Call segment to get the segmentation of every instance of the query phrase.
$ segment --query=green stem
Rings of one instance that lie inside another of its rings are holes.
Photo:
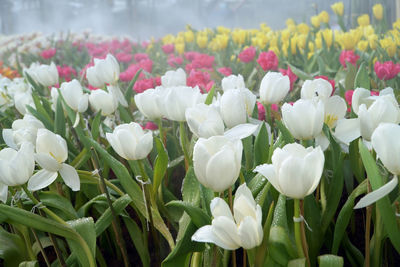
[[[185,128],[185,126],[184,122],[179,122],[180,130],[179,129],[180,135],[180,141],[182,149],[184,154],[185,162],[185,170],[187,171],[190,164],[190,160],[188,152],[187,147],[188,140]]]
[[[202,254],[201,252],[194,252],[192,257],[191,264],[192,267],[199,267],[201,266],[201,262]]]
[[[302,245],[301,236],[301,222],[299,221],[294,221],[295,240],[299,258],[303,258],[305,257]],[[299,219],[300,217],[300,200],[298,199],[294,199],[294,218]]]
[[[164,137],[164,133],[162,123],[162,119],[156,119],[156,122],[158,126],[160,138],[164,145],[166,145],[166,141]]]

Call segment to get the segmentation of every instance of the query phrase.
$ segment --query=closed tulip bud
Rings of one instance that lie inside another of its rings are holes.
[[[255,201],[249,188],[243,183],[236,191],[234,203],[233,207],[234,211],[234,217],[226,202],[222,199],[218,197],[213,199],[210,205],[210,209],[213,216],[212,224],[204,226],[198,229],[192,237],[192,241],[212,243],[224,249],[230,250],[234,250],[240,247],[247,249],[251,249],[261,244],[263,237],[263,231],[261,223],[262,219],[262,211],[260,206]]]
[[[253,111],[256,100],[256,96],[249,90],[244,88],[245,89],[240,89],[230,90],[226,91],[222,96],[220,100],[220,112],[224,122],[229,129],[237,125],[241,124],[246,123],[248,115]]]
[[[17,110],[20,114],[24,115],[28,113],[30,113],[29,112],[26,107],[26,106],[30,106],[35,109],[35,106],[33,100],[32,95],[30,91],[26,91],[28,92],[21,93],[17,93],[14,97],[14,103]]]
[[[172,71],[167,71],[161,78],[161,82],[162,86],[166,87],[185,86],[186,86],[186,74],[184,70],[180,68],[179,67],[176,71],[170,70]]]
[[[106,137],[108,141],[115,151],[119,155],[125,159],[130,160],[138,160],[146,158],[152,149],[153,147],[153,138],[151,132],[145,133],[142,128],[138,123],[132,122],[133,123],[119,125],[114,129],[113,133],[106,133]]]
[[[161,118],[164,115],[163,110],[160,106],[164,97],[168,91],[168,89],[163,87],[158,87],[154,89],[149,89],[145,91],[134,96],[135,103],[140,112],[149,119],[153,120]]]
[[[100,59],[94,58],[94,65],[86,70],[86,76],[90,84],[95,87],[102,87],[106,83],[111,85],[115,85],[119,78],[120,70],[119,65],[115,57],[108,53],[105,59]]]
[[[331,8],[335,14],[339,16],[343,16],[344,10],[344,6],[343,2],[337,2],[333,4],[332,3]]]
[[[46,187],[56,180],[59,173],[66,185],[74,191],[78,191],[80,188],[80,181],[76,170],[71,166],[65,163],[68,157],[68,150],[66,142],[61,136],[41,127],[37,133],[35,159],[42,169],[33,175],[28,182],[28,189],[31,191],[35,191]]]
[[[66,103],[70,108],[76,112],[84,112],[87,110],[88,106],[88,94],[84,94],[83,91],[81,84],[75,79],[69,82],[65,82],[61,84],[60,90],[64,99]]]
[[[89,103],[96,113],[97,112],[101,110],[101,115],[106,116],[110,115],[115,112],[118,106],[118,103],[115,97],[110,93],[100,89],[91,92],[89,96]]]
[[[264,77],[261,82],[260,87],[260,99],[263,104],[276,104],[280,102],[285,98],[288,93],[290,89],[290,81],[288,76],[285,76],[280,73],[276,72],[268,72]]]
[[[30,68],[26,70],[25,71],[37,82],[42,85],[47,87],[50,86],[58,84],[59,77],[57,68],[56,67],[54,63],[53,62],[49,65],[44,65],[32,64]]]
[[[282,113],[282,117],[283,121],[290,132],[296,139],[303,140],[313,139],[321,133],[324,121],[324,105],[321,100],[317,101],[314,99],[300,99],[292,105],[286,103],[281,107]]]
[[[223,136],[214,136],[207,139],[200,138],[195,144],[193,154],[193,161],[195,174],[200,183],[216,192],[221,192],[227,189],[235,183],[239,175],[241,164],[242,152],[243,148],[240,140],[232,141]]]
[[[224,77],[221,82],[223,91],[225,92],[232,89],[240,89],[245,88],[245,84],[242,75],[238,74],[240,75],[231,75],[227,77]]]
[[[284,146],[282,149],[280,148],[275,149],[272,156],[272,164],[264,164],[256,167],[254,171],[261,174],[266,177],[276,190],[282,194],[295,199],[301,199],[313,193],[320,181],[324,165],[324,155],[320,147],[314,148],[311,147],[305,148],[301,145],[296,143],[292,143]]]
[[[378,20],[382,20],[383,16],[383,6],[380,4],[375,4],[372,9],[373,10],[373,14],[376,19]]]
[[[224,123],[217,109],[213,106],[204,104],[205,103],[200,103],[193,107],[187,109],[185,114],[188,125],[190,129],[197,137],[208,138],[212,136],[220,135],[224,135],[224,127],[225,129]]]
[[[326,101],[332,94],[333,89],[332,86],[327,80],[319,78],[319,79],[310,80],[306,80],[303,85],[301,89],[301,98],[304,99],[311,99],[315,97],[316,97],[324,101]]]

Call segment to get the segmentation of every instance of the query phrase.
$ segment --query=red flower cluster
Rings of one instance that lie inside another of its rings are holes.
[[[380,80],[388,80],[392,79],[396,77],[400,71],[400,64],[395,64],[391,61],[387,61],[383,63],[381,63],[378,61],[377,61],[374,66],[374,69],[377,76]]]
[[[293,86],[295,82],[298,78],[296,74],[293,73],[289,65],[287,70],[285,69],[279,69],[280,73],[285,76],[288,76],[289,77],[290,85],[290,91],[292,91],[293,87]]]
[[[43,50],[40,55],[42,55],[40,56],[44,59],[49,59],[53,57],[54,57],[55,53],[56,55],[56,49],[54,48],[50,48],[52,49]]]
[[[254,58],[256,54],[256,48],[252,46],[250,46],[242,51],[238,56],[241,62],[247,63],[252,61]]]
[[[275,70],[278,68],[278,64],[279,62],[278,58],[274,52],[270,50],[271,51],[265,52],[261,52],[258,57],[257,62],[261,67],[264,71],[271,70]]]
[[[346,62],[348,62],[355,66],[357,62],[360,57],[360,56],[353,52],[355,51],[352,50],[343,50],[340,55],[339,60],[341,64],[345,69],[346,67]]]

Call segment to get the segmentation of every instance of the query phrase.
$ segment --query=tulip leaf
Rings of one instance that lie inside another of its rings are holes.
[[[38,263],[38,261],[34,260],[36,261],[26,261],[22,262],[17,266],[20,267],[34,267],[39,266]]]
[[[294,139],[290,132],[282,122],[283,121],[276,121],[277,126],[279,129],[283,137],[285,144],[289,144],[294,142]]]
[[[272,202],[269,209],[263,228],[263,232],[264,234],[262,242],[259,247],[256,248],[255,259],[255,266],[263,266],[264,259],[267,253],[268,248],[268,244],[271,226],[272,222],[274,207],[274,203]]]
[[[390,201],[389,196],[385,196],[376,202],[376,207],[380,212],[382,216],[383,223],[390,239],[395,249],[400,253],[400,232],[398,227],[395,212],[395,210],[392,206]],[[360,138],[359,143],[359,151],[367,173],[369,181],[373,190],[376,190],[384,185],[384,183],[379,171],[378,167],[370,152],[368,150]]]
[[[167,202],[166,206],[175,207],[183,209],[190,217],[195,226],[199,228],[205,225],[207,225],[211,223],[211,219],[201,208],[197,207],[190,203],[182,201],[172,201],[168,203]]]
[[[65,123],[66,125],[64,111],[62,105],[61,98],[57,98],[56,107],[55,117],[54,130],[55,133],[61,135],[59,136],[65,137],[66,130]]]
[[[318,257],[318,262],[320,267],[343,267],[344,263],[343,257],[342,257],[335,255],[322,255]]]
[[[99,219],[97,220],[95,224],[96,236],[99,236],[111,223],[113,219],[113,216],[110,207],[104,212],[103,212]],[[118,215],[123,212],[126,207],[132,201],[129,195],[124,195],[113,202],[112,205],[116,215]]]
[[[145,244],[146,244],[145,240],[143,240],[143,235],[142,231],[134,220],[126,216],[122,216],[123,220],[125,224],[129,234],[137,251],[144,267],[149,267],[150,265],[150,256],[147,248]]]
[[[35,117],[42,122],[47,129],[52,130],[54,129],[54,126],[51,121],[50,121],[42,114],[36,110],[32,107],[28,105],[27,104],[26,108],[29,112],[30,113]]]
[[[311,80],[314,78],[309,74],[308,74],[297,68],[293,65],[292,64],[288,64],[290,67],[292,72],[302,80]]]
[[[340,244],[346,231],[347,225],[349,224],[353,211],[354,203],[356,198],[367,191],[367,184],[365,179],[361,184],[358,185],[349,196],[339,213],[336,220],[333,238],[332,250],[331,253],[333,254],[337,254],[339,249]]]
[[[25,245],[23,239],[19,235],[10,233],[6,231],[0,226],[0,259],[4,259],[4,266],[18,266],[22,261],[28,260],[28,256]]]
[[[133,121],[134,121],[134,117],[133,119],[131,112],[129,112],[127,108],[124,107],[120,104],[119,103],[118,109],[120,116],[121,120],[125,123],[129,123]]]
[[[168,155],[161,140],[158,138],[154,138],[156,145],[157,152],[157,156],[155,160],[154,168],[153,181],[153,193],[155,194],[157,191],[160,185],[168,167]]]
[[[132,203],[136,206],[138,211],[144,216],[147,217],[147,210],[144,203],[143,194],[141,189],[139,185],[135,183],[125,166],[120,162],[109,154],[104,148],[91,138],[84,137],[89,144],[95,148],[102,158],[111,168],[115,174],[118,178],[122,186],[125,190],[127,194],[131,197]],[[174,242],[172,236],[164,222],[159,213],[156,209],[152,209],[153,217],[154,222],[155,226],[166,239],[172,249],[174,246]]]
[[[370,90],[370,81],[367,69],[366,68],[366,62],[362,62],[357,73],[355,77],[354,84],[354,88],[358,88],[359,87],[364,88],[368,90]]]
[[[33,93],[32,92],[32,97],[34,104],[36,108],[36,111],[42,115],[51,125],[53,125],[53,121],[51,117],[48,113],[46,109],[44,107],[40,98],[37,94]],[[51,109],[50,110],[51,112]]]
[[[182,189],[182,197],[183,201],[197,205],[199,203],[200,197],[199,187],[199,183],[195,175],[193,167],[189,167],[189,168],[184,179]]]
[[[139,69],[136,73],[134,77],[129,84],[126,90],[125,94],[125,98],[128,103],[128,105],[131,101],[131,99],[133,92],[133,87],[142,71],[142,69]]]
[[[287,267],[303,267],[307,266],[306,263],[306,258],[297,258],[299,259],[295,259],[288,262]]]
[[[99,111],[98,111],[92,122],[91,126],[91,130],[92,136],[94,140],[97,140],[100,134],[101,115],[101,110]]]
[[[40,201],[46,206],[53,208],[54,208],[59,212],[56,214],[64,214],[63,218],[69,220],[76,219],[79,217],[78,216],[70,201],[57,193],[50,191],[40,191],[39,193]]]
[[[269,156],[269,138],[265,123],[262,123],[260,130],[255,140],[254,149],[254,154],[255,161],[254,159],[255,166],[257,166],[264,163],[267,163]]]
[[[261,173],[257,173],[247,184],[247,187],[251,190],[252,194],[254,197],[258,195],[263,188],[264,188],[268,181]]]
[[[351,169],[358,182],[361,183],[364,178],[364,170],[360,155],[358,151],[359,151],[358,147],[358,143],[357,139],[350,143],[349,150],[349,156]]]
[[[347,70],[347,72],[345,80],[345,89],[346,91],[355,89],[354,88],[354,84],[356,73],[357,72],[356,67],[351,64],[352,63],[346,62]]]
[[[212,102],[214,96],[215,90],[215,84],[214,84],[208,93],[206,98],[205,103],[206,105],[210,105]]]

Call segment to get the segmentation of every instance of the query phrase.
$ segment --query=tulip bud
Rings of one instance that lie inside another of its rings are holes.
[[[89,96],[89,102],[96,113],[100,110],[102,115],[105,116],[112,115],[110,114],[114,113],[118,106],[118,103],[115,97],[110,93],[100,89],[92,91],[91,90],[91,94]]]
[[[43,65],[33,64],[29,67],[31,68],[25,70],[34,80],[44,86],[50,86],[58,84],[59,77],[57,68],[56,67],[53,61],[50,65],[46,65],[42,64]]]
[[[170,70],[172,71],[167,71],[161,78],[161,85],[165,87],[185,86],[186,86],[186,74],[184,70],[180,68],[179,67],[176,71]]]
[[[133,123],[119,125],[114,129],[113,133],[106,133],[106,137],[108,141],[113,148],[119,155],[125,159],[130,160],[138,160],[146,158],[148,154],[149,154],[153,147],[153,138],[151,132],[145,133],[140,125],[137,123],[131,122]]]
[[[84,112],[87,110],[88,106],[88,94],[84,94],[83,91],[81,84],[75,79],[69,82],[65,82],[61,84],[60,90],[65,101],[70,108],[77,112]]]
[[[332,94],[333,89],[331,84],[327,81],[324,79],[319,78],[319,79],[310,80],[306,80],[303,85],[301,89],[301,98],[304,99],[311,99],[315,97],[316,97],[324,101],[326,101]]]
[[[200,103],[193,107],[187,109],[185,113],[186,120],[190,129],[197,137],[208,138],[212,136],[223,135],[225,126],[220,114],[216,108],[212,106],[204,104],[205,103]]]
[[[218,197],[212,200],[210,206],[211,212],[214,218],[211,225],[207,225],[202,227],[196,231],[192,238],[193,241],[214,243],[218,246],[228,250],[234,250],[240,247],[247,249],[251,249],[261,244],[263,238],[262,219],[262,211],[260,206],[256,203],[252,194],[246,184],[242,184],[236,191],[233,207],[234,213],[234,217],[226,202],[222,199]]]
[[[37,133],[35,159],[42,169],[33,175],[28,182],[28,190],[33,191],[38,190],[46,187],[56,180],[59,172],[66,185],[74,191],[78,191],[80,188],[80,181],[76,170],[71,166],[65,163],[68,157],[68,150],[66,142],[61,136],[41,127]]]
[[[220,110],[223,120],[228,128],[231,128],[237,125],[241,124],[246,123],[248,116],[252,114],[256,101],[256,96],[249,90],[245,88],[237,89],[225,91],[220,100]]]
[[[168,89],[163,87],[157,87],[154,89],[149,89],[141,93],[135,95],[134,98],[136,106],[143,115],[152,120],[161,118],[164,114],[163,111],[160,106],[162,102],[163,99],[168,91]]]
[[[119,65],[115,57],[108,53],[105,59],[100,59],[94,58],[94,65],[86,70],[86,76],[90,84],[95,87],[102,87],[106,83],[111,85],[115,85],[119,78],[120,70]]]
[[[264,77],[261,82],[260,87],[260,99],[263,104],[276,104],[283,100],[289,92],[290,88],[290,81],[288,76],[284,76],[280,73],[274,72],[268,72]]]
[[[231,75],[227,77],[224,77],[221,82],[222,88],[223,91],[225,92],[231,89],[240,89],[245,88],[245,84],[242,75],[239,74],[238,76],[234,75]]]
[[[302,140],[306,140],[314,138],[320,133],[321,133],[324,121],[324,106],[323,102],[319,100],[318,102],[314,99],[300,99],[292,105],[285,103],[282,107],[282,117],[283,121],[293,136],[297,139]]]
[[[14,103],[17,110],[17,111],[23,115],[24,115],[29,112],[26,107],[27,105],[30,106],[35,109],[35,106],[33,100],[32,95],[30,91],[26,91],[28,92],[21,93],[17,93],[14,97]]]
[[[203,185],[217,192],[221,192],[227,189],[235,183],[239,175],[241,164],[242,152],[243,148],[240,140],[232,141],[223,136],[214,136],[207,139],[200,138],[194,146],[193,157],[194,170],[197,178]]]
[[[311,147],[305,148],[302,145],[295,143],[285,145],[282,149],[280,148],[275,149],[272,156],[272,164],[265,164],[257,166],[254,171],[261,174],[267,178],[277,191],[286,196],[297,199],[302,199],[312,193],[316,188],[319,183],[323,171],[324,163],[324,155],[320,147],[315,148]]]
[[[378,20],[382,20],[383,16],[383,8],[382,4],[375,4],[372,9],[373,11],[373,13],[374,17]]]

